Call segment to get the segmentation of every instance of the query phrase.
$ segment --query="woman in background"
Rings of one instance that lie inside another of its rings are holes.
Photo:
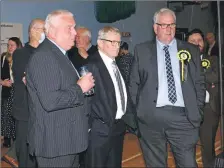
[[[128,49],[129,47],[127,43],[125,42],[123,42],[120,48],[119,55],[120,56],[116,57],[116,62],[123,77],[126,84],[130,83],[129,82],[129,78],[131,66],[134,58],[134,56],[129,53]]]
[[[22,43],[18,37],[10,37],[8,41],[7,48],[7,52],[3,54],[2,53],[1,62],[1,78],[2,92],[1,97],[2,95],[2,101],[1,112],[2,110],[1,117],[1,135],[4,136],[4,141],[3,146],[9,148],[11,145],[11,139],[15,139],[15,122],[11,114],[13,98],[13,76],[11,67],[13,62],[12,57],[13,52],[18,48],[22,48]]]

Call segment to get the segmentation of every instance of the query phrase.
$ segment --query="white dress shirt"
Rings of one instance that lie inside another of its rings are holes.
[[[120,93],[117,81],[113,70],[113,66],[112,64],[114,60],[109,57],[99,50],[99,53],[109,73],[112,80],[114,86],[116,99],[117,105],[117,110],[115,119],[121,119],[123,115],[124,115],[126,111],[127,101],[127,93],[125,84],[122,76],[121,75],[120,71],[118,69],[121,79],[124,93],[125,101],[125,111],[122,110],[121,99]]]

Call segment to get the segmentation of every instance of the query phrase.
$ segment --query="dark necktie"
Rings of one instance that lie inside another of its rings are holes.
[[[163,50],[165,51],[165,55],[166,71],[167,78],[168,88],[168,96],[169,100],[173,105],[177,100],[176,90],[175,83],[172,69],[171,60],[168,48],[170,47],[168,46],[164,46]]]
[[[125,100],[123,87],[120,74],[117,66],[115,61],[114,60],[112,64],[113,70],[115,75],[119,90],[120,94],[122,109],[124,113],[125,111]]]

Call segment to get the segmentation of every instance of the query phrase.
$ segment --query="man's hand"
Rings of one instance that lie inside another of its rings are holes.
[[[11,87],[12,85],[12,81],[8,79],[3,80],[1,81],[1,85],[7,87]]]
[[[90,89],[94,87],[95,83],[94,84],[95,80],[93,78],[92,73],[87,73],[86,75],[80,78],[77,82],[77,83],[81,88],[83,92],[84,93],[88,92]]]
[[[78,48],[78,52],[83,58],[87,58],[88,57],[88,53],[87,52],[84,48],[80,47],[82,48]]]

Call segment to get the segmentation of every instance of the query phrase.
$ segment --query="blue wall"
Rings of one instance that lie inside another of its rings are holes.
[[[94,1],[83,1],[65,0],[61,1],[57,0],[29,0],[31,1],[23,0],[4,0],[0,1],[1,5],[1,22],[22,23],[23,25],[23,32],[24,42],[28,41],[28,26],[31,20],[37,17],[45,19],[47,14],[53,10],[60,9],[66,9],[70,11],[74,14],[76,21],[77,25],[85,26],[89,28],[92,32],[93,39],[91,43],[96,44],[97,33],[99,29],[108,24],[102,24],[96,21],[94,13]],[[108,25],[112,25],[118,28],[122,31],[131,32],[131,38],[124,38],[123,40],[128,42],[130,46],[130,50],[132,51],[135,44],[148,40],[153,38],[152,23],[152,18],[155,11],[161,8],[166,6],[166,2],[164,1],[155,2],[151,1],[137,1],[136,4],[136,13],[127,19],[118,21]]]

